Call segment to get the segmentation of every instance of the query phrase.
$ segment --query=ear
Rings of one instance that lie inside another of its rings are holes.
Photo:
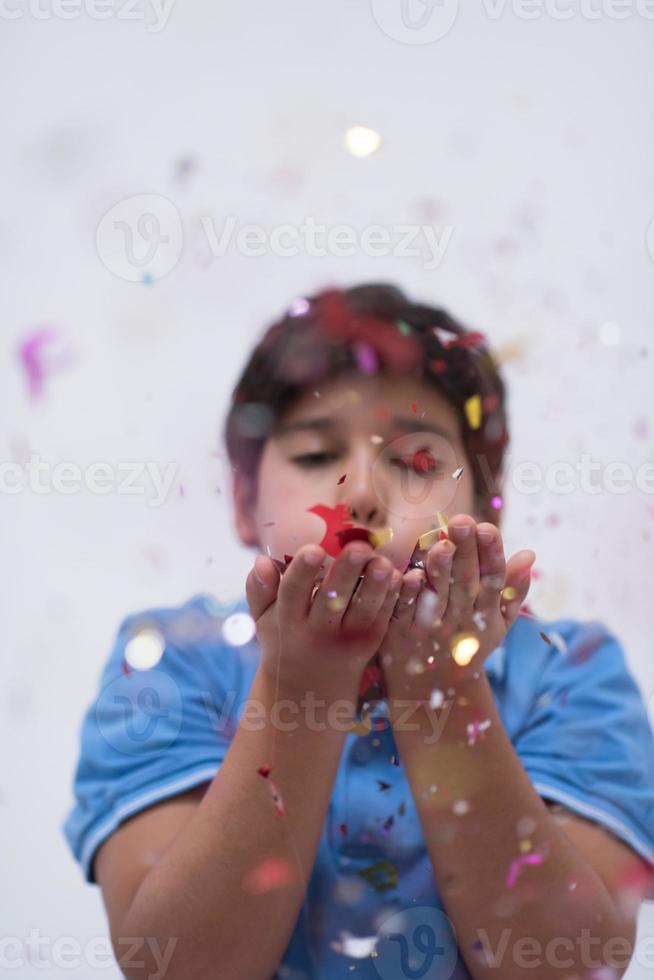
[[[233,492],[234,514],[236,529],[242,543],[247,546],[260,546],[256,522],[254,514],[256,501],[256,485],[252,478],[242,473],[238,468],[234,468],[233,483]]]

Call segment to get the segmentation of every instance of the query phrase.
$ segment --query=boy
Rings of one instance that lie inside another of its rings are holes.
[[[77,802],[63,829],[88,881],[101,884],[116,955],[125,976],[254,980],[349,977],[518,978],[529,968],[539,977],[622,977],[632,954],[638,908],[654,865],[654,742],[641,696],[617,640],[599,623],[541,622],[525,607],[533,550],[505,559],[499,527],[502,454],[507,442],[504,387],[481,335],[467,331],[445,313],[410,301],[395,287],[372,285],[297,300],[254,350],[234,392],[225,432],[234,478],[234,517],[241,542],[260,551],[246,582],[246,599],[225,608],[203,595],[178,608],[131,615],[124,621],[102,677],[97,701],[85,718],[75,788]],[[129,668],[147,631],[161,637],[162,656],[147,669]]]

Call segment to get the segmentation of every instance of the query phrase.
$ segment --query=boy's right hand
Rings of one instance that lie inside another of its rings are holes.
[[[298,550],[282,576],[271,559],[263,555],[258,556],[246,582],[246,594],[262,653],[262,665],[274,679],[279,668],[280,683],[300,693],[321,688],[351,692],[357,685],[367,662],[372,658],[382,643],[400,590],[401,574],[387,558],[375,554],[371,546],[363,541],[348,543],[330,565],[314,596],[325,552],[319,545],[306,545]],[[385,572],[384,578],[378,578],[374,572]],[[360,575],[364,576],[357,589]]]

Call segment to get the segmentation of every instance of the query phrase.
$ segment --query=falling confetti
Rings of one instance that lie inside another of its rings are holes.
[[[540,632],[539,634],[546,644],[551,645],[552,645],[552,642],[545,632],[541,631]]]
[[[353,936],[348,931],[340,930],[340,940],[332,940],[330,943],[331,948],[336,952],[350,957],[354,959],[364,959],[370,957],[374,951],[379,936],[361,937]]]
[[[355,341],[353,345],[353,349],[358,370],[363,375],[368,376],[376,374],[379,368],[379,360],[376,352],[372,345],[364,341]]]
[[[269,778],[273,768],[268,764],[263,764],[257,769],[257,773],[268,781],[270,791],[277,815],[281,817],[285,815],[285,810],[282,798],[280,793],[274,782]]]
[[[499,510],[503,507],[503,502],[502,497],[498,495],[494,495],[491,499],[491,505],[495,510]]]
[[[299,317],[305,315],[308,311],[310,307],[309,301],[303,297],[298,297],[292,302],[288,308],[287,313],[288,317]]]
[[[452,639],[452,657],[459,666],[465,666],[469,664],[479,650],[479,639],[472,633],[461,632],[454,635]]]
[[[255,634],[255,624],[253,619],[248,613],[236,613],[226,618],[222,626],[222,636],[226,643],[231,646],[242,646],[250,642]]]
[[[387,791],[391,788],[391,784],[388,783],[382,780],[377,779],[377,782],[379,786],[380,791],[383,792]]]
[[[124,654],[125,660],[129,666],[136,670],[146,671],[156,666],[162,658],[165,647],[165,639],[159,630],[152,628],[147,628],[141,630],[126,643]]]
[[[364,158],[372,155],[378,150],[381,144],[381,136],[376,130],[363,126],[354,126],[347,129],[344,136],[344,143],[349,153],[358,158]]]
[[[375,891],[382,891],[391,890],[397,888],[398,882],[398,873],[397,868],[392,862],[385,860],[380,860],[371,865],[366,868],[359,870],[358,874],[365,878]]]
[[[258,866],[250,871],[242,880],[242,889],[251,894],[261,895],[293,883],[294,879],[294,873],[288,861],[280,857],[271,857],[266,859]]]
[[[444,700],[444,695],[442,691],[443,690],[435,689],[431,692],[429,702],[430,708],[434,709],[438,709],[443,706]]]
[[[29,394],[32,400],[36,400],[43,394],[46,380],[55,371],[70,364],[69,351],[52,350],[52,346],[60,340],[58,332],[51,328],[44,327],[35,330],[31,333],[19,344],[17,353],[27,381]]]
[[[467,724],[468,746],[474,746],[476,743],[478,735],[486,731],[491,725],[491,719],[487,719],[483,721],[476,720]]]
[[[475,430],[479,428],[481,424],[482,410],[480,394],[475,394],[466,400],[464,407],[468,423],[471,429]]]
[[[453,479],[454,479],[458,481],[461,477],[465,469],[461,466],[456,469],[455,470],[452,474]]]
[[[337,481],[337,485],[341,485],[345,482],[346,476],[348,474],[344,474],[344,475],[340,477],[341,478]]]
[[[540,865],[543,861],[543,855],[536,853],[530,854],[523,854],[511,861],[505,884],[507,888],[513,888],[517,881],[520,869],[523,865]]]

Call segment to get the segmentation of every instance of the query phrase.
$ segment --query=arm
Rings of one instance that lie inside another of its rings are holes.
[[[299,551],[281,577],[271,560],[259,555],[245,585],[261,648],[261,659],[248,698],[256,704],[256,718],[245,708],[223,763],[191,818],[140,884],[113,934],[117,945],[133,936],[133,947],[143,950],[142,965],[120,963],[129,980],[161,975],[160,951],[175,943],[166,972],[167,980],[190,980],[219,971],[222,980],[268,980],[275,973],[291,937],[313,867],[345,737],[353,718],[361,672],[380,644],[398,595],[395,590],[400,578],[387,559],[373,556],[369,545],[353,541],[330,566],[320,587],[313,592],[324,552],[309,545]],[[268,886],[250,877],[272,858],[287,880]],[[264,765],[272,766],[268,780],[257,771]],[[333,603],[333,594],[353,601]],[[274,798],[273,788],[280,792],[282,805]],[[383,567],[383,579],[372,574]],[[150,938],[150,953],[144,940]]]
[[[462,955],[474,980],[497,978],[499,966],[502,980],[518,980],[537,965],[539,980],[585,975],[605,963],[619,968],[614,976],[622,976],[632,954],[635,936],[631,926],[626,924],[606,886],[589,861],[578,850],[532,786],[502,724],[487,677],[482,673],[477,680],[469,680],[457,686],[445,725],[436,746],[432,745],[436,719],[428,703],[418,706],[411,720],[416,731],[400,724],[394,734],[423,829],[427,849],[445,908],[455,929]],[[518,866],[516,884],[509,885],[511,864],[521,855],[521,841],[529,841],[529,854],[542,855],[541,863]],[[490,720],[490,725],[472,747],[468,745],[467,725],[471,718]],[[391,722],[400,716],[389,700]],[[433,783],[439,788],[435,794],[425,793]],[[463,800],[468,804],[452,810],[454,802]]]
[[[264,670],[257,671],[249,697],[260,704],[266,722],[258,725],[248,722],[244,713],[223,763],[191,819],[138,888],[114,942],[127,953],[130,937],[156,937],[155,951],[167,949],[171,939],[175,940],[166,980],[208,976],[218,968],[221,978],[269,979],[277,969],[294,928],[314,862],[346,732],[327,726],[307,725],[300,713],[290,716],[288,710],[280,714],[282,725],[274,729],[270,717],[275,699],[273,681]],[[271,856],[281,859],[289,872],[290,884],[255,895],[242,887],[243,879]],[[282,793],[285,817],[277,816],[268,783],[256,771],[269,758],[273,736],[275,740],[273,779]],[[143,943],[136,950],[144,969],[122,965],[127,978],[141,978],[157,972],[161,965],[153,951],[148,955]],[[278,699],[297,700],[297,691],[279,689]],[[335,701],[337,692],[320,692],[327,704]],[[356,683],[351,690],[352,712],[356,701]],[[285,715],[299,720],[292,727]],[[339,697],[345,692],[340,682]]]

